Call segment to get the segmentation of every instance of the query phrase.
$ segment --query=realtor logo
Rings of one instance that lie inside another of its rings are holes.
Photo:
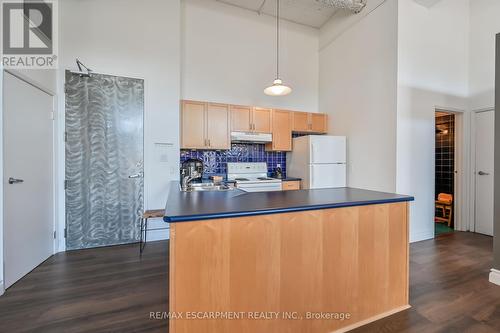
[[[10,1],[2,0],[2,9],[2,63],[5,68],[21,68],[25,69],[56,68],[57,63],[56,49],[57,51],[57,39],[55,35],[57,31],[56,23],[57,15],[56,8],[57,2],[53,0],[47,1]]]

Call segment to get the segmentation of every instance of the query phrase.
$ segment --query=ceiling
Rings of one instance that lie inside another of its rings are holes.
[[[281,12],[280,14],[283,19],[316,28],[320,28],[322,26],[333,16],[337,9],[326,7],[315,0],[281,0]],[[276,0],[216,0],[216,1],[236,6],[264,14],[275,16],[276,14]]]

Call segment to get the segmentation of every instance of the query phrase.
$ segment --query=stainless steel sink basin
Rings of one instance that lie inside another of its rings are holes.
[[[235,187],[226,185],[227,184],[216,185],[212,183],[197,183],[189,185],[189,186],[186,191],[187,192],[209,191],[229,191],[235,189],[233,188]]]

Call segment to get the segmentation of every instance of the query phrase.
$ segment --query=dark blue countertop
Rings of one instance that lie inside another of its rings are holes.
[[[414,197],[352,188],[323,189],[276,192],[260,192],[248,193],[237,189],[232,191],[220,192],[180,192],[178,183],[173,182],[170,187],[170,191],[167,201],[164,221],[170,223],[212,219],[281,213],[334,208],[378,204],[413,201]]]

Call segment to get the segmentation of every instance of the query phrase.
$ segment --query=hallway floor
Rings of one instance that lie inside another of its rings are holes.
[[[435,223],[435,235],[438,236],[440,235],[449,233],[454,232],[454,229],[452,227],[448,227],[448,225],[444,223]]]
[[[139,256],[137,244],[63,253],[55,255],[9,289],[0,299],[0,326],[4,332],[48,332],[52,333],[89,332],[167,332],[168,320],[150,319],[150,312],[168,311],[168,242],[147,243],[142,260]],[[454,232],[432,240],[411,244],[410,301],[412,308],[353,331],[357,333],[392,332],[464,332],[491,333],[500,331],[500,287],[487,282],[492,260],[492,238],[470,233]]]

